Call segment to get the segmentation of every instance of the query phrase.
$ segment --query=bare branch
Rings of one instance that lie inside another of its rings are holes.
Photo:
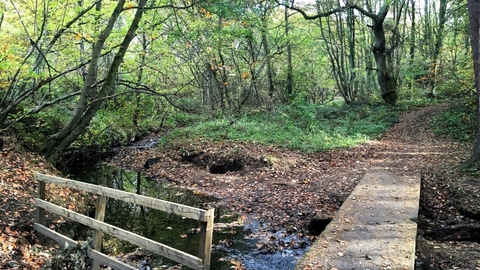
[[[369,10],[367,10],[355,4],[353,4],[349,6],[349,7],[354,9],[358,11],[364,15],[370,18],[375,21],[379,19],[379,15],[376,14]],[[384,7],[382,7],[382,10],[383,10]],[[388,9],[387,7],[387,11],[388,13]],[[381,12],[379,14],[383,12],[381,11]],[[386,12],[385,15],[386,17]]]
[[[77,14],[77,16],[76,16],[66,24],[59,30],[58,30],[52,38],[48,45],[46,50],[47,52],[52,48],[55,43],[67,29],[68,29],[77,21],[84,15],[94,7],[100,1],[95,1],[95,2],[84,10]]]
[[[20,116],[14,119],[13,121],[9,122],[7,126],[0,130],[9,130],[9,129],[29,115],[34,114],[35,114],[48,107],[58,103],[62,101],[78,95],[80,94],[80,91],[77,91],[58,98],[48,102],[46,102],[32,109]]]
[[[275,0],[275,1],[278,5],[286,7],[299,13],[303,16],[305,20],[313,20],[324,17],[327,17],[331,15],[336,13],[343,12],[347,9],[351,7],[351,5],[348,5],[343,7],[339,7],[323,13],[318,13],[315,15],[309,15],[303,10],[290,5],[284,3],[280,3],[280,1],[279,0]]]
[[[5,13],[3,11],[0,16],[0,31],[1,31],[3,23]]]
[[[166,93],[160,93],[156,91],[145,85],[135,82],[124,80],[117,81],[117,85],[122,85],[130,89],[130,90],[123,91],[119,93],[117,93],[100,98],[91,101],[87,106],[88,107],[98,102],[102,102],[102,101],[110,99],[127,94],[138,93],[155,96],[160,96],[164,98],[169,104],[176,108],[180,109],[184,111],[191,111],[193,110],[179,105],[170,100],[169,97],[173,97],[177,96],[180,91],[185,87],[190,84],[190,82],[181,87],[174,91]]]
[[[189,4],[190,5],[181,6],[177,6],[173,4],[162,5],[158,6],[153,6],[143,8],[146,10],[163,9],[169,8],[179,10],[184,9],[188,9],[203,2],[205,2],[205,0],[198,0],[200,1],[195,1]],[[126,8],[129,9],[136,9],[136,7],[131,7],[133,8]]]
[[[378,14],[372,12],[369,6],[368,10],[361,7],[356,4],[352,4],[348,3],[344,6],[335,8],[326,12],[320,13],[313,15],[308,15],[305,11],[301,9],[288,4],[282,3],[278,0],[274,0],[278,5],[286,7],[299,13],[303,16],[305,20],[314,20],[320,18],[327,17],[333,14],[343,12],[349,9],[354,9],[375,21],[385,18],[388,12],[389,8],[389,4],[384,4]]]

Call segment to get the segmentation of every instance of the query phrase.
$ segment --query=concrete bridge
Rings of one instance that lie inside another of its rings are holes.
[[[309,250],[297,265],[296,270],[315,269],[341,270],[352,269],[366,270],[389,269],[404,270],[414,269],[418,211],[420,192],[420,177],[416,176],[397,175],[387,171],[374,169],[365,174],[353,191],[343,204],[333,219]]]

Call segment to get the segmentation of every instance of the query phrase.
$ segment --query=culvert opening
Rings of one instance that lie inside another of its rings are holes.
[[[317,215],[311,220],[308,226],[308,229],[311,234],[317,236],[321,234],[332,220],[332,218],[330,217],[325,217]]]
[[[224,174],[230,172],[240,171],[244,169],[245,163],[249,164],[248,160],[246,161],[241,157],[221,156],[213,154],[202,152],[184,152],[181,157],[181,161],[191,163],[201,167],[207,168],[208,171],[213,174]]]
[[[209,166],[209,172],[213,174],[224,174],[228,172],[239,171],[243,169],[243,164],[238,160],[234,159],[232,160],[224,160],[216,161],[212,162]]]

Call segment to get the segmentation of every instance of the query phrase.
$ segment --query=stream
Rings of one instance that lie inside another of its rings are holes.
[[[306,239],[298,239],[293,235],[289,235],[282,231],[265,233],[258,222],[252,221],[246,221],[224,207],[218,207],[214,198],[208,197],[184,190],[165,182],[147,178],[139,173],[102,164],[98,164],[95,168],[78,172],[70,177],[76,180],[94,184],[100,184],[113,188],[186,205],[201,208],[207,206],[215,207],[215,225],[211,263],[211,269],[217,270],[238,269],[266,270],[275,269],[282,270],[294,269],[296,263],[305,253],[307,249],[306,245],[293,245],[293,243],[305,243]],[[199,247],[198,221],[183,218],[178,216],[112,199],[108,200],[106,210],[105,222],[191,254],[196,255]],[[107,254],[132,254],[126,260],[141,260],[158,269],[167,269],[179,264],[162,257],[152,255],[147,252],[138,251],[136,246],[109,236],[104,236],[103,252]],[[274,241],[276,248],[267,248]]]

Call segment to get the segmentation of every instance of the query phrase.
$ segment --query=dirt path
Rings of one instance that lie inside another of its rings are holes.
[[[377,152],[376,157],[370,161],[372,166],[388,167],[397,172],[403,170],[406,175],[412,173],[420,175],[422,182],[420,209],[418,224],[417,250],[416,269],[480,269],[480,175],[470,174],[461,170],[459,164],[467,158],[469,153],[469,146],[446,140],[432,134],[429,122],[432,117],[444,111],[448,105],[444,104],[420,109],[404,114],[397,125],[390,130],[378,143],[387,146],[385,150]]]
[[[430,130],[430,120],[435,116],[443,112],[449,105],[443,104],[442,105],[432,106],[415,110],[402,115],[398,123],[391,129],[378,141],[373,143],[379,146],[377,154],[371,161],[372,166],[389,167],[397,171],[402,170],[406,173],[412,173],[417,174],[439,165],[457,164],[466,157],[468,147],[464,145],[446,140],[434,135]]]

